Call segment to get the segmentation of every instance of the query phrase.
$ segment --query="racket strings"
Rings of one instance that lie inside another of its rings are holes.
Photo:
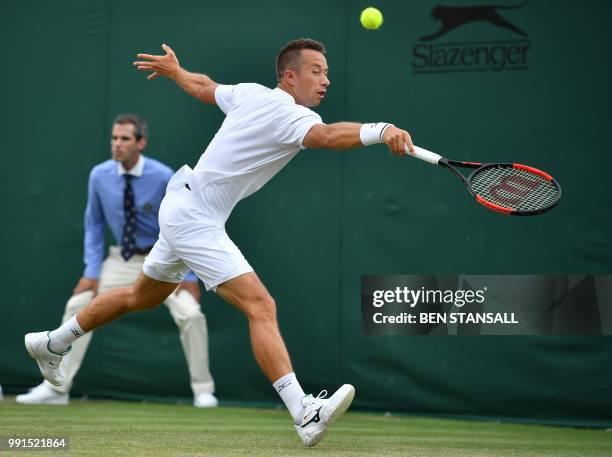
[[[555,184],[541,176],[531,172],[506,166],[493,166],[478,171],[472,176],[471,186],[475,192],[483,198],[497,205],[517,211],[537,211],[548,207],[554,204],[558,198],[559,191]]]

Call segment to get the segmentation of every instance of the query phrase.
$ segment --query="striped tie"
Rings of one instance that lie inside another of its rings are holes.
[[[136,214],[134,202],[134,196],[131,183],[133,176],[129,174],[124,174],[125,179],[124,198],[124,216],[125,218],[121,251],[121,255],[126,262],[133,256],[136,248],[135,240],[136,218]]]

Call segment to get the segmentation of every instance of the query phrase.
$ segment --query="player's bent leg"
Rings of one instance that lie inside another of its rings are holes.
[[[276,315],[276,305],[272,297],[254,272],[248,272],[219,285],[216,291],[220,296],[243,312],[248,319],[252,349],[258,364],[268,379],[273,382],[293,371],[286,347],[279,330]]]
[[[154,308],[163,302],[177,287],[176,283],[159,281],[141,273],[137,280],[132,286],[114,289],[97,296],[88,306],[77,314],[77,321],[84,332],[88,332],[117,319],[128,313]]]
[[[71,349],[70,343],[75,341],[84,334],[116,319],[130,312],[153,308],[164,301],[176,287],[175,283],[158,281],[141,274],[135,284],[130,287],[115,289],[97,296],[88,306],[53,332],[43,332],[29,333],[25,335],[25,343],[26,349],[30,355],[37,363],[43,377],[56,387],[66,384],[66,369],[68,362],[68,354]],[[57,340],[62,341],[59,345]]]

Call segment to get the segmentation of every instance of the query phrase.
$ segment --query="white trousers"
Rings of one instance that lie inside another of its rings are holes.
[[[189,292],[182,290],[178,293],[174,292],[164,302],[179,329],[181,342],[187,361],[191,381],[191,385],[194,395],[214,392],[214,381],[209,369],[208,339],[206,318],[200,309],[200,305]],[[127,262],[120,256],[120,248],[114,246],[109,249],[109,255],[103,263],[99,284],[98,294],[112,289],[129,286],[133,284],[142,270],[145,256],[135,255]],[[67,367],[67,383],[60,387],[49,385],[55,391],[61,393],[69,393],[74,378],[80,367],[92,337],[93,332],[89,332],[73,343]],[[84,308],[93,300],[93,291],[87,291],[71,297],[67,302],[62,322],[65,322]]]

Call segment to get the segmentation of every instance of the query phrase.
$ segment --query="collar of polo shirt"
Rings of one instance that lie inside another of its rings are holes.
[[[279,87],[277,87],[273,89],[273,91],[278,92],[295,103],[295,100],[293,96],[283,89]]]

